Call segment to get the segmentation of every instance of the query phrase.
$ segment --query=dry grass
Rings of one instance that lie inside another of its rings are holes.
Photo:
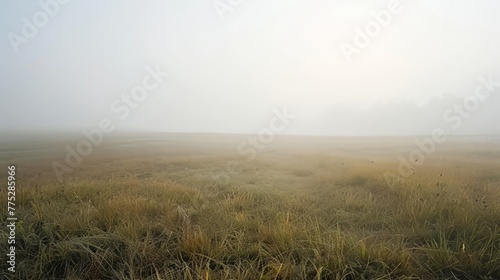
[[[397,162],[381,158],[372,161],[357,157],[327,155],[305,151],[298,155],[284,150],[282,155],[264,154],[254,161],[242,161],[229,180],[214,179],[212,171],[225,170],[225,160],[215,154],[198,158],[189,156],[166,160],[148,160],[136,157],[113,161],[119,166],[114,169],[76,173],[63,184],[47,182],[37,187],[30,179],[18,189],[18,224],[17,231],[18,271],[8,279],[324,279],[500,279],[500,199],[498,166],[485,162],[483,166],[455,159],[446,165],[437,166],[432,162],[421,167],[416,175],[392,187],[385,182],[381,173],[393,169]],[[6,244],[7,230],[0,228],[0,244]],[[6,208],[1,207],[0,215],[6,218]],[[455,172],[457,164],[466,166]],[[3,193],[1,205],[7,204]],[[2,262],[2,272],[7,266]]]

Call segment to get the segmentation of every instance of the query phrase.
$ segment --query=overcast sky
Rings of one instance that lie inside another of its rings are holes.
[[[255,133],[268,126],[274,111],[286,109],[296,116],[281,134],[371,135],[430,134],[434,128],[441,127],[453,134],[500,134],[500,86],[486,100],[479,100],[458,125],[457,112],[448,112],[448,122],[442,116],[468,96],[473,96],[480,83],[479,77],[500,82],[500,2],[493,0],[402,0],[394,4],[389,0],[380,1],[284,0],[223,0],[69,1],[65,4],[48,0],[34,1],[0,1],[0,130],[61,130],[76,131],[97,127],[103,118],[110,118],[119,130],[146,130],[182,132]],[[120,99],[142,84],[148,73],[148,67],[170,73],[134,108],[129,108],[130,114],[117,113],[117,108],[126,104]],[[355,39],[367,28],[373,33],[368,42],[358,49]],[[384,15],[389,6],[398,8],[381,24],[375,21],[374,13]],[[346,56],[346,46],[357,50]],[[53,3],[45,9],[43,3]]]

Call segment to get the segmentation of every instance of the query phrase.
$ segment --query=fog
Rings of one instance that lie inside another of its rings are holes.
[[[438,0],[414,1],[284,1],[243,0],[189,1],[70,1],[43,0],[37,1],[0,1],[0,8],[0,96],[0,131],[76,131],[98,127],[102,119],[110,119],[119,131],[211,132],[216,133],[255,133],[267,126],[277,111],[285,111],[294,116],[286,127],[275,133],[317,135],[425,135],[440,127],[450,134],[500,134],[500,55],[500,2],[491,0],[467,1]],[[129,97],[141,88],[146,90],[138,100]]]

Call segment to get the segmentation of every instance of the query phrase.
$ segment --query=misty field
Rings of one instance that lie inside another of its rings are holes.
[[[125,136],[108,139],[83,159],[79,167],[65,174],[63,183],[58,181],[51,166],[53,161],[64,163],[67,145],[75,145],[80,138],[35,139],[4,143],[1,148],[3,175],[9,164],[15,164],[18,170],[17,181],[16,273],[5,279],[337,279],[500,279],[500,142],[485,138],[452,138],[436,147],[436,152],[426,157],[424,163],[416,168],[415,174],[403,180],[388,182],[383,173],[398,174],[399,156],[407,157],[417,147],[413,141],[419,137],[383,138],[360,138],[279,136],[261,150],[256,150],[256,159],[237,153],[238,145],[248,136],[199,134],[153,134],[142,137]],[[0,213],[3,224],[7,223],[6,190],[1,188]],[[0,230],[2,249],[7,247],[8,229],[3,225]],[[5,273],[7,265],[3,260],[0,269]]]

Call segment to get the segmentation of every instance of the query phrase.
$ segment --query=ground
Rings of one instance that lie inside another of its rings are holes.
[[[238,147],[249,136],[206,134],[151,134],[110,135],[82,159],[79,166],[63,174],[62,181],[58,181],[52,166],[54,160],[65,165],[67,145],[74,148],[84,137],[80,135],[33,137],[24,135],[4,138],[0,149],[3,187],[7,181],[7,165],[16,164],[16,273],[7,272],[6,261],[0,267],[8,279],[500,279],[500,142],[486,137],[451,137],[444,143],[436,145],[436,151],[417,159],[414,175],[397,179],[387,174],[399,175],[400,156],[407,159],[418,148],[414,141],[420,137],[373,138],[277,136],[256,153],[255,160],[238,152]],[[0,197],[2,222],[7,223],[7,190],[2,188]],[[0,243],[6,249],[10,229],[0,227]]]

